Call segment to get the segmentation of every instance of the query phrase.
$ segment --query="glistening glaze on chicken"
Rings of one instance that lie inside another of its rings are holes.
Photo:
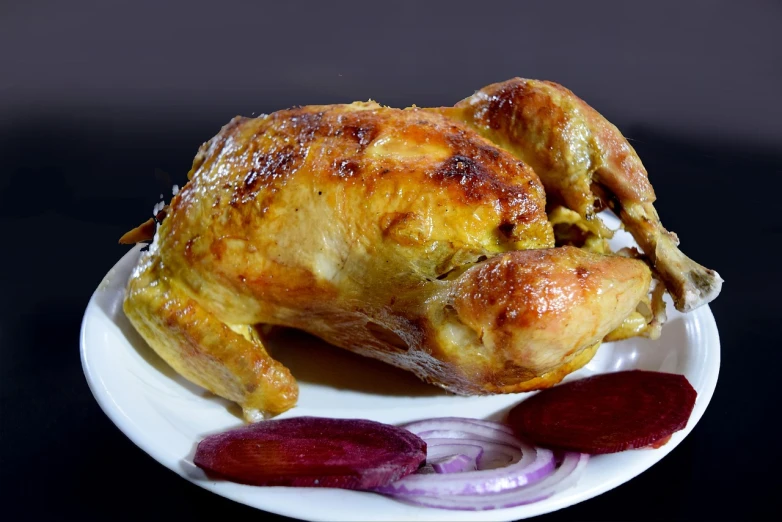
[[[550,386],[588,361],[605,335],[620,325],[648,292],[651,275],[645,263],[629,258],[601,255],[570,247],[554,248],[554,233],[545,213],[546,197],[540,179],[528,164],[455,119],[431,110],[385,108],[371,102],[348,105],[309,106],[251,119],[236,118],[198,152],[186,186],[173,199],[151,248],[144,254],[130,281],[124,308],[131,321],[150,345],[184,377],[242,406],[248,419],[284,411],[296,404],[295,378],[266,352],[256,326],[266,324],[300,328],[340,347],[407,369],[427,381],[460,394],[514,392]]]

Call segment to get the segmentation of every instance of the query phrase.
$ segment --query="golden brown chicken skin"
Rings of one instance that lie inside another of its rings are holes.
[[[459,394],[511,392],[550,386],[588,361],[602,338],[630,314],[649,289],[650,271],[642,261],[594,254],[573,248],[555,248],[552,227],[546,217],[544,187],[531,167],[462,124],[431,111],[390,109],[371,103],[347,105],[309,106],[251,119],[236,118],[198,152],[186,186],[175,197],[149,251],[143,255],[130,281],[123,309],[148,343],[184,377],[243,406],[247,419],[281,412],[296,404],[296,383],[288,371],[266,353],[256,325],[268,324],[300,328],[340,347],[407,369],[427,381]]]

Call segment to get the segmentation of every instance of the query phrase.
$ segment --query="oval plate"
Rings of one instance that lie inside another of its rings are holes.
[[[449,511],[408,505],[376,494],[335,489],[255,487],[208,479],[192,462],[196,443],[206,435],[242,425],[239,408],[186,381],[163,362],[138,334],[121,311],[126,283],[140,253],[137,246],[114,266],[93,295],[86,309],[81,332],[81,355],[84,372],[94,396],[108,417],[138,446],[168,468],[207,490],[244,504],[273,513],[313,521],[512,521],[551,512],[594,497],[635,477],[664,457],[684,439],[703,415],[716,385],[720,361],[719,337],[714,318],[707,305],[683,316],[668,305],[669,320],[658,341],[637,338],[603,345],[587,366],[567,377],[571,380],[602,373],[636,368],[684,374],[699,394],[687,428],[674,434],[669,443],[656,450],[645,449],[592,457],[577,486],[535,504],[491,511]],[[273,355],[290,369],[301,385],[298,406],[280,417],[307,415],[346,418],[362,418],[395,424],[431,417],[459,416],[502,420],[507,410],[530,394],[516,394],[481,397],[456,397],[421,382],[408,373],[328,345],[305,334],[284,330],[267,342]],[[629,235],[620,231],[611,244],[616,247],[632,243]]]

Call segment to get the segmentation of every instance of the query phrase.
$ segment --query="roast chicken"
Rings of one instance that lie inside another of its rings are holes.
[[[125,236],[124,243],[155,236],[130,277],[124,307],[127,317],[153,349],[182,376],[214,393],[240,404],[248,421],[278,414],[296,405],[296,378],[264,349],[263,325],[276,325],[304,330],[337,346],[410,371],[423,380],[461,395],[517,392],[549,387],[588,362],[604,338],[618,331],[647,304],[653,277],[662,281],[682,311],[712,299],[719,290],[720,276],[688,259],[677,249],[675,236],[662,227],[652,205],[654,195],[641,162],[619,131],[569,91],[553,83],[517,79],[487,87],[452,108],[387,108],[372,102],[296,108],[254,118],[236,117],[198,151],[187,182],[157,219]],[[594,214],[606,205],[612,207],[636,238],[645,255],[615,255],[558,240],[550,215],[558,209],[572,213],[581,228],[598,240],[611,235]]]

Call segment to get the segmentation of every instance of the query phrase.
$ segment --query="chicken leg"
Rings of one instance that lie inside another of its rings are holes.
[[[482,135],[532,166],[544,185],[549,201],[560,203],[577,212],[589,222],[596,222],[595,209],[607,204],[619,216],[625,228],[631,233],[653,265],[671,295],[678,310],[686,312],[713,300],[721,290],[722,280],[718,273],[695,262],[679,250],[677,236],[664,228],[653,205],[655,195],[644,167],[634,150],[617,128],[569,90],[555,83],[517,78],[487,86],[452,107],[430,109],[457,121],[465,123]],[[596,232],[606,234],[600,226],[595,226]]]

